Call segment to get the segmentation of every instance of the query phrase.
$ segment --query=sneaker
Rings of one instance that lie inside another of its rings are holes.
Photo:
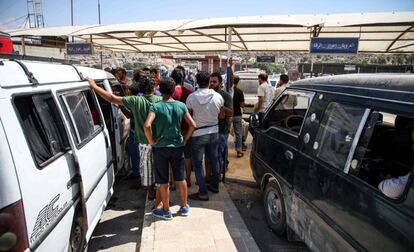
[[[180,207],[180,208],[178,212],[179,214],[183,216],[187,216],[189,215],[190,207],[187,203],[185,207]]]
[[[152,214],[156,217],[166,220],[172,220],[173,218],[171,211],[164,211],[163,208],[159,208],[161,209],[154,209],[152,212]]]

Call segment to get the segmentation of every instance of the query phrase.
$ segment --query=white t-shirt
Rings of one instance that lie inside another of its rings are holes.
[[[406,184],[407,184],[410,173],[406,174],[408,175],[397,177],[399,178],[394,178],[383,180],[378,186],[378,187],[383,194],[390,198],[396,199],[400,197],[403,193],[405,189]]]
[[[260,84],[258,88],[257,94],[258,96],[262,96],[264,97],[264,101],[259,111],[262,112],[270,105],[273,99],[274,95],[274,90],[272,86],[270,86],[267,82],[263,82],[265,83]]]

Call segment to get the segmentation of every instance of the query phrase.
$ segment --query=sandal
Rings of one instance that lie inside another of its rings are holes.
[[[193,193],[195,194],[190,194],[188,197],[189,199],[201,201],[208,201],[209,199],[209,197],[207,196],[202,196],[198,193]]]

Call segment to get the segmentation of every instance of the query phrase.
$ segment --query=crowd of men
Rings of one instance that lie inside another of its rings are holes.
[[[120,105],[125,115],[131,119],[131,127],[129,147],[133,169],[132,175],[140,179],[141,185],[147,187],[147,197],[151,200],[155,199],[153,215],[160,218],[168,220],[172,219],[172,214],[169,208],[169,191],[178,187],[181,198],[181,207],[178,213],[185,216],[189,214],[190,207],[187,203],[187,187],[192,186],[191,177],[191,172],[194,171],[199,190],[195,193],[188,196],[192,200],[209,201],[209,193],[219,193],[220,174],[227,168],[228,162],[227,158],[228,154],[227,142],[232,123],[235,135],[235,149],[237,157],[242,157],[244,151],[241,133],[242,121],[242,110],[244,106],[244,94],[237,86],[240,79],[235,75],[230,93],[223,90],[223,79],[219,72],[210,73],[203,71],[199,71],[196,76],[197,89],[193,90],[184,85],[185,75],[185,69],[181,66],[177,66],[171,73],[169,77],[161,77],[157,68],[146,68],[134,71],[133,79],[127,78],[125,69],[119,68],[112,71],[124,89],[125,96],[121,96],[108,92],[96,85],[92,79],[87,78],[92,89],[106,100],[112,103]],[[274,90],[267,82],[267,74],[259,74],[258,79],[258,103],[256,107],[257,111],[263,111],[271,102],[274,97]]]

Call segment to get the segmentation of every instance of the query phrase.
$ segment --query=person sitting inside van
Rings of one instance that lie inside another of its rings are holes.
[[[404,191],[409,178],[411,174],[411,172],[409,172],[409,173],[403,176],[401,176],[397,178],[389,178],[384,180],[379,183],[378,188],[382,193],[388,197],[393,199],[397,199],[402,195]],[[414,151],[414,127],[413,127],[411,132],[412,148]]]

